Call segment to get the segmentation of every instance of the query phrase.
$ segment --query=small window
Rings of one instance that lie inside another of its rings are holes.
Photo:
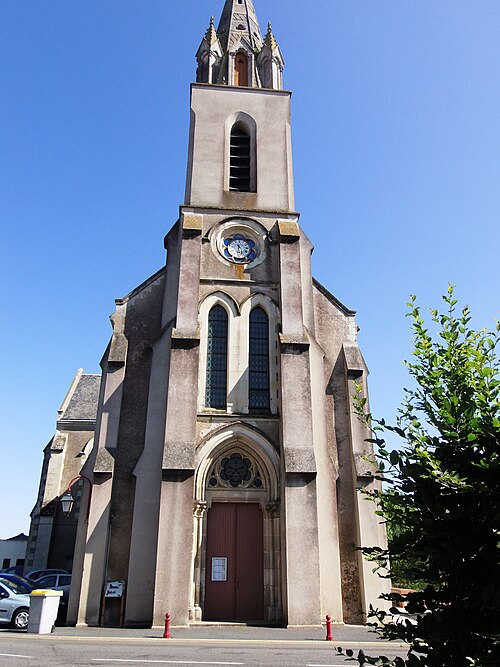
[[[10,564],[10,558],[4,558],[3,560],[2,569],[5,569],[9,568]]]
[[[221,305],[216,305],[210,310],[208,320],[207,351],[206,383],[205,402],[206,407],[221,409],[226,409],[227,401],[227,353],[228,331],[228,316],[226,311]]]
[[[261,307],[255,307],[250,314],[249,339],[249,409],[255,411],[268,411],[270,407],[269,372],[269,321],[266,313]]]
[[[241,125],[235,124],[231,130],[230,141],[230,175],[229,190],[236,191],[250,192],[250,136]]]

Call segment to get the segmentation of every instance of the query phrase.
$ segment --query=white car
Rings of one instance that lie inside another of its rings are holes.
[[[3,579],[0,573],[0,623],[11,624],[15,629],[22,630],[27,629],[29,617],[30,596],[26,593],[26,589],[15,582],[11,580]]]

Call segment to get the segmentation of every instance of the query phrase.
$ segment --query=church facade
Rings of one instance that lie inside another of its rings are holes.
[[[165,238],[166,266],[116,303],[111,340],[101,362],[102,376],[91,450],[85,455],[77,486],[79,519],[75,532],[68,623],[140,626],[162,623],[167,610],[174,624],[238,620],[292,625],[318,625],[327,612],[338,622],[360,623],[386,585],[352,545],[385,545],[385,535],[374,507],[358,490],[374,486],[366,427],[356,418],[351,399],[357,383],[366,388],[367,369],[357,343],[356,315],[311,276],[312,244],[301,229],[294,203],[289,92],[283,89],[283,58],[270,26],[263,38],[252,0],[226,0],[217,29],[212,19],[197,53],[197,82],[191,85],[191,119],[185,199],[178,219]],[[105,595],[109,582],[123,582],[121,598]],[[67,479],[62,462],[58,480]],[[65,493],[62,480],[56,494]]]

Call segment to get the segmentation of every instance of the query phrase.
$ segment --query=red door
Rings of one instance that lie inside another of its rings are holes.
[[[263,602],[263,521],[261,508],[256,503],[214,503],[208,513],[206,564],[206,578],[204,616],[204,620],[260,620],[264,619]]]

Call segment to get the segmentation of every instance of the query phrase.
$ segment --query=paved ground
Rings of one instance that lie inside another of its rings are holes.
[[[406,648],[403,644],[382,642],[367,628],[356,626],[333,626],[334,642],[326,642],[324,628],[300,628],[292,629],[257,627],[241,625],[200,625],[188,628],[171,628],[172,639],[162,639],[163,628],[142,629],[80,628],[57,627],[52,635],[37,635],[0,629],[0,667],[30,667],[118,665],[130,666],[177,665],[188,667],[196,665],[237,665],[247,667],[342,667],[359,664],[339,656],[336,647],[340,645],[356,654],[361,648],[368,655],[406,656]]]
[[[214,624],[204,623],[191,626],[187,628],[181,627],[172,627],[170,631],[172,639],[203,639],[289,641],[321,641],[326,639],[326,628],[321,626],[315,627],[287,628],[255,626],[243,624]],[[68,637],[90,636],[97,637],[159,638],[163,637],[164,627],[154,627],[149,629],[68,627],[56,627],[54,632],[55,636]],[[378,641],[378,637],[372,629],[364,626],[333,625],[332,630],[334,641],[364,641],[371,642]]]

